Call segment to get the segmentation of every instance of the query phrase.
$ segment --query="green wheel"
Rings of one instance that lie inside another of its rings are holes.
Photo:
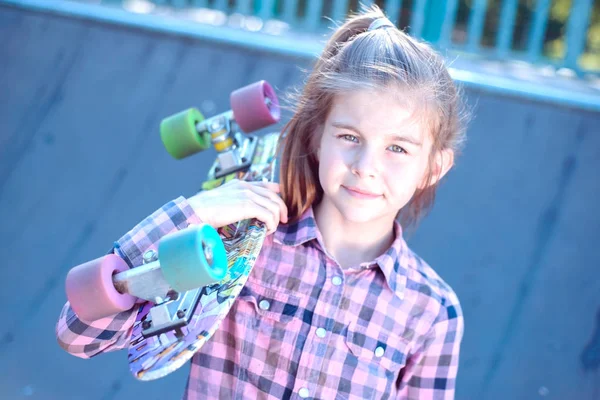
[[[196,129],[196,124],[204,120],[204,117],[198,109],[191,108],[161,120],[160,131],[162,141],[169,154],[177,159],[181,159],[210,147],[211,142],[209,134],[199,134]]]
[[[207,224],[202,224],[189,227],[166,236],[159,242],[158,250],[160,266],[164,277],[171,287],[180,293],[205,286],[222,280],[226,276],[227,268],[227,259],[224,246],[216,230]]]

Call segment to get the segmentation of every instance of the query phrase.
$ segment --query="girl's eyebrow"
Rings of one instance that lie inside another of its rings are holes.
[[[419,147],[423,144],[418,140],[412,137],[408,136],[402,136],[394,134],[390,134],[392,135],[387,135],[389,139],[396,141],[400,141],[407,142]],[[362,133],[356,128],[350,125],[338,122],[332,122],[332,126],[342,129],[347,129],[355,132],[362,136]]]

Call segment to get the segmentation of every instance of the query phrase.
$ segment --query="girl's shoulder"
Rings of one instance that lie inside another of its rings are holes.
[[[452,286],[429,264],[421,257],[406,245],[405,248],[405,257],[403,257],[404,262],[407,273],[407,289],[419,294],[428,296],[439,305],[441,314],[447,314],[447,318],[454,318],[462,315],[462,310],[458,296]],[[445,309],[445,313],[441,311]]]

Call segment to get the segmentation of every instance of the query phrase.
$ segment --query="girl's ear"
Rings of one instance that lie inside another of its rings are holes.
[[[428,186],[433,186],[439,182],[446,174],[450,170],[454,164],[454,151],[451,149],[444,149],[437,152],[434,158],[431,173],[431,180]]]

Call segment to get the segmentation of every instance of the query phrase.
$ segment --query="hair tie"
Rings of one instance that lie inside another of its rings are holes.
[[[371,31],[382,28],[396,28],[396,27],[388,18],[382,17],[378,17],[380,18],[375,19],[370,25],[367,31]]]

